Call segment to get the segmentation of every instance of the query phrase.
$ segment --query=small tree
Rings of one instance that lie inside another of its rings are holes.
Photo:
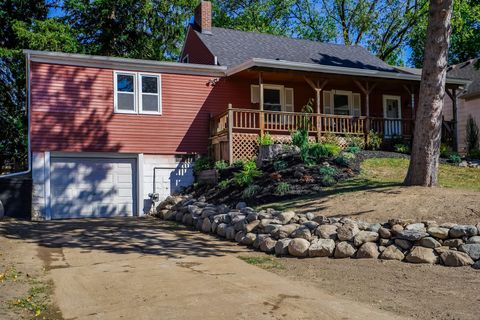
[[[470,114],[467,121],[466,130],[466,137],[465,141],[467,146],[467,152],[469,153],[473,150],[479,149],[479,129],[474,118]]]

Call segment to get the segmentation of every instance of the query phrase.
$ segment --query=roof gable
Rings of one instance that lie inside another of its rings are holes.
[[[398,72],[393,68],[360,46],[349,46],[305,40],[252,32],[246,32],[235,30],[214,27],[211,34],[206,34],[196,31],[197,34],[207,47],[217,58],[219,64],[230,68],[253,58],[271,59],[314,64],[392,72]]]
[[[473,59],[454,65],[450,66],[447,72],[448,77],[463,79],[466,79],[472,81],[462,95],[465,98],[470,96],[479,95],[480,93],[480,58]]]

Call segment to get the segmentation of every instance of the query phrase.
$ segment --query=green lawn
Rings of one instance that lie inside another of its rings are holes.
[[[402,183],[406,175],[409,161],[407,159],[389,158],[374,158],[363,161],[361,168],[361,174],[353,180],[360,179],[364,182],[373,184],[380,183]],[[439,180],[440,186],[449,188],[464,189],[476,191],[480,191],[480,169],[476,168],[467,168],[454,166],[445,164],[440,164]]]

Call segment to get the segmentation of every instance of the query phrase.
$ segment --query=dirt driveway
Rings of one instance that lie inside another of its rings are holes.
[[[152,219],[111,219],[107,220],[85,220],[36,223],[12,221],[0,221],[0,250],[4,251],[4,244],[9,243],[10,254],[30,252],[27,247],[36,251],[36,257],[29,257],[33,263],[43,263],[54,286],[53,301],[65,319],[322,319],[396,319],[400,317],[367,304],[329,295],[317,286],[292,280],[248,264],[235,257],[247,249],[187,230],[175,225]]]

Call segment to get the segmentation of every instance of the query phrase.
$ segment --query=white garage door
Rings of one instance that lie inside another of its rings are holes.
[[[52,158],[51,163],[51,219],[94,217],[132,216],[136,206],[135,196],[136,192],[135,177],[135,159],[76,158]]]

